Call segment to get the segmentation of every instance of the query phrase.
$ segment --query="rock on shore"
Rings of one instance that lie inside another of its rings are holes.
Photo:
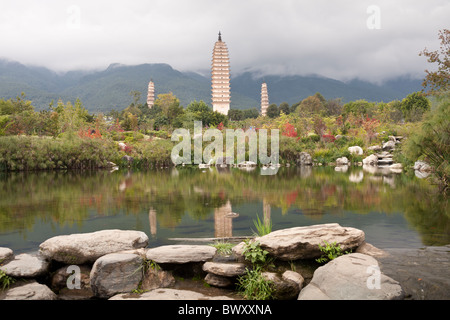
[[[287,261],[291,261],[299,259],[312,259],[320,257],[322,253],[319,248],[319,245],[324,245],[325,242],[330,243],[337,242],[343,251],[351,250],[356,248],[364,242],[365,238],[365,233],[361,230],[349,227],[343,227],[336,223],[331,223],[302,227],[297,227],[275,231],[267,235],[260,237],[256,237],[254,241],[258,241],[263,249],[268,251],[271,255],[281,260]],[[242,254],[242,244],[233,248],[233,251],[238,254]]]
[[[105,230],[89,233],[57,236],[47,240],[40,245],[40,253],[49,260],[53,260],[68,264],[75,264],[92,263],[100,257],[106,254],[126,250],[145,248],[148,244],[148,237],[144,232],[129,230],[116,230]]]
[[[318,268],[314,273],[313,279],[300,293],[298,300],[385,300],[404,299],[404,294],[402,288],[398,282],[381,273],[377,260],[370,256],[358,253],[354,253],[341,256]]]
[[[98,232],[56,237],[41,243],[41,253],[14,255],[9,248],[0,248],[1,255],[0,268],[8,276],[16,280],[9,288],[0,292],[0,299],[38,300],[68,299],[110,299],[114,300],[135,299],[175,300],[220,299],[239,298],[234,290],[238,277],[243,275],[251,265],[241,257],[244,242],[233,248],[234,253],[228,256],[218,254],[216,248],[206,245],[176,245],[146,248],[147,236],[139,231],[103,230]],[[275,299],[332,299],[336,300],[345,299],[448,299],[449,287],[449,247],[435,247],[422,250],[400,250],[385,252],[365,243],[364,231],[332,223],[279,230],[255,239],[274,259],[274,266],[262,275],[272,283]],[[322,254],[318,247],[325,242],[336,243],[345,251],[350,250],[355,253],[343,255],[319,267],[314,260]],[[179,280],[180,272],[188,274],[189,284],[182,285]],[[79,288],[74,289],[71,285],[77,275]],[[307,269],[311,262],[315,263],[313,269]],[[211,286],[204,288],[204,281]],[[78,269],[78,275],[72,272]]]

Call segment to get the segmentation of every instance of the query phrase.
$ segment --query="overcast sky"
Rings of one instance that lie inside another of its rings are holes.
[[[0,57],[28,64],[45,66],[57,71],[80,69],[105,68],[112,63],[134,64],[149,63],[167,63],[176,69],[208,72],[211,62],[212,51],[219,29],[229,49],[232,75],[247,70],[258,71],[268,74],[316,74],[341,80],[356,78],[372,81],[380,81],[402,75],[423,78],[425,68],[429,67],[425,57],[419,57],[418,53],[426,47],[433,51],[439,48],[438,30],[450,27],[450,0],[405,0],[401,1],[329,0],[302,1],[298,0],[110,0],[71,0],[0,0]]]

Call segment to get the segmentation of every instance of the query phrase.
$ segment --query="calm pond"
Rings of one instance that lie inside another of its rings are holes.
[[[258,218],[271,220],[274,230],[292,227],[334,222],[361,229],[366,233],[366,241],[380,248],[415,248],[427,245],[445,245],[450,243],[450,215],[448,203],[427,180],[416,177],[414,172],[382,175],[368,172],[359,167],[351,167],[345,172],[338,172],[332,167],[301,167],[281,168],[276,175],[261,175],[259,167],[250,172],[234,168],[221,170],[214,168],[203,170],[185,167],[146,171],[125,171],[4,173],[0,173],[0,246],[12,248],[16,253],[36,251],[40,243],[53,236],[66,234],[91,232],[106,229],[128,229],[144,231],[149,237],[149,247],[178,243],[171,238],[250,236],[256,229],[253,222]]]

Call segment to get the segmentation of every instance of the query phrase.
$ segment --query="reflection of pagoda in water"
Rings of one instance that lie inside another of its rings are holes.
[[[149,213],[149,218],[150,232],[152,236],[155,236],[157,232],[157,225],[156,210],[155,210],[152,208],[150,208]]]
[[[215,237],[218,238],[232,237],[232,222],[233,218],[237,217],[238,215],[232,212],[232,207],[230,201],[226,201],[228,202],[223,206],[214,210],[214,217]]]

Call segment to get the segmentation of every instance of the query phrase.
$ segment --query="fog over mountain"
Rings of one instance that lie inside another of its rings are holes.
[[[381,0],[312,1],[294,0],[275,1],[271,0],[218,0],[173,0],[169,1],[143,0],[125,1],[121,0],[97,1],[48,0],[44,1],[22,0],[18,1],[3,1],[0,5],[0,58],[18,61],[24,64],[41,66],[57,71],[84,70],[104,70],[113,62],[134,65],[149,63],[165,63],[180,71],[209,72],[212,51],[219,29],[230,51],[231,71],[234,77],[247,71],[261,75],[306,76],[315,74],[342,81],[357,79],[379,84],[387,80],[403,77],[421,78],[427,65],[426,59],[417,55],[425,48],[439,48],[438,30],[449,27],[450,5],[449,0],[401,0],[397,1]]]
[[[65,102],[80,98],[86,108],[91,111],[97,111],[122,110],[130,104],[132,99],[129,93],[133,90],[141,91],[141,103],[145,103],[148,83],[151,78],[154,82],[156,94],[172,92],[179,98],[182,105],[186,106],[193,100],[202,100],[209,104],[211,103],[211,85],[210,78],[194,72],[183,72],[173,69],[169,64],[143,64],[130,66],[115,63],[103,70],[95,71],[76,70],[64,73],[58,73],[43,67],[31,67],[15,62],[0,60],[0,98],[14,98],[24,92],[37,109],[46,109],[52,100],[56,101],[61,98]],[[356,79],[349,82],[345,82],[318,76],[283,76],[275,75],[262,77],[249,71],[231,78],[231,108],[245,109],[255,107],[260,109],[260,98],[261,82],[267,82],[270,102],[278,104],[285,101],[292,104],[318,92],[328,99],[342,98],[344,102],[359,99],[365,99],[371,101],[389,101],[403,98],[408,94],[421,89],[421,80],[406,78],[397,78],[382,85],[378,85]]]

